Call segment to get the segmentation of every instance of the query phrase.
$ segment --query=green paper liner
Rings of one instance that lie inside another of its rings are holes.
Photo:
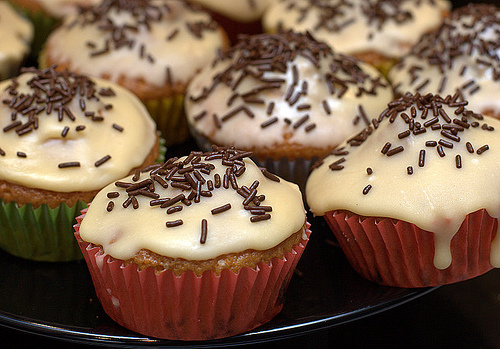
[[[143,102],[150,114],[157,124],[157,128],[161,133],[165,141],[165,146],[183,143],[190,139],[190,135],[187,121],[184,109],[184,95],[180,94],[175,94],[170,97],[152,100],[143,100]]]
[[[35,209],[31,204],[20,206],[14,202],[6,203],[0,198],[0,248],[13,255],[21,258],[38,261],[59,262],[79,260],[83,257],[73,235],[73,226],[76,218],[87,205],[82,201],[78,201],[72,208],[64,203],[55,208],[50,208],[46,203]]]

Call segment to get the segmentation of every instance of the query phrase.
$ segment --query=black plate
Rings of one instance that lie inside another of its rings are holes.
[[[363,279],[353,271],[341,251],[332,241],[332,235],[323,219],[310,217],[313,233],[288,289],[286,301],[283,311],[270,322],[250,332],[221,340],[191,343],[152,339],[133,333],[113,322],[103,311],[96,297],[88,271],[84,262],[54,263],[33,262],[17,258],[0,251],[0,268],[2,275],[0,286],[0,325],[75,342],[105,345],[109,347],[134,346],[194,347],[227,346],[280,339],[326,328],[351,321],[391,308],[425,294],[434,289],[404,289],[379,286]]]

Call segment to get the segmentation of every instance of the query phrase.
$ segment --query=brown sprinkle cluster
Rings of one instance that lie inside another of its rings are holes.
[[[424,149],[419,150],[417,159],[418,167],[423,168],[426,164],[426,156],[429,151],[436,151],[441,158],[446,156],[447,149],[452,149],[461,143],[461,135],[468,130],[474,128],[479,128],[487,132],[494,131],[493,127],[484,122],[484,117],[465,108],[468,102],[459,100],[459,93],[442,98],[438,95],[429,94],[425,95],[407,93],[406,95],[388,104],[388,108],[383,111],[377,119],[373,119],[371,125],[347,141],[347,146],[336,149],[329,154],[338,158],[328,165],[331,171],[340,171],[345,167],[341,164],[346,161],[349,154],[348,146],[355,147],[359,146],[372,134],[376,131],[382,122],[388,122],[392,123],[398,120],[402,120],[408,128],[397,134],[398,139],[409,137],[423,137],[427,138]],[[463,165],[462,159],[465,154],[479,156],[490,149],[487,144],[474,145],[467,141],[463,148],[468,152],[456,155],[452,162],[457,169],[461,169]],[[405,150],[402,145],[395,146],[388,140],[380,149],[382,155],[390,157],[395,156]],[[411,176],[418,169],[411,166],[406,166],[406,173]],[[370,184],[362,189],[363,194],[367,195],[372,188]],[[452,109],[454,114],[449,115],[443,107],[445,105]],[[374,171],[371,166],[366,169],[367,174],[371,175]],[[313,167],[319,167],[323,162],[323,158]]]
[[[151,31],[154,25],[160,25],[178,16],[172,4],[180,4],[192,12],[203,12],[200,7],[183,0],[169,1],[139,0],[104,0],[99,5],[82,7],[79,15],[74,22],[68,24],[67,29],[71,29],[76,26],[96,26],[101,33],[100,38],[104,37],[104,44],[100,46],[92,40],[86,42],[91,57],[107,54],[114,50],[127,49],[136,52],[140,58],[152,64],[156,63],[156,59],[151,53],[145,43],[138,43],[136,39],[138,33],[144,30]],[[208,16],[205,21],[192,21],[186,20],[183,24],[195,38],[201,39],[205,31],[215,31],[218,24]],[[125,23],[115,20],[110,14],[114,12],[129,13],[131,20]],[[175,28],[165,39],[165,43],[174,40],[177,36],[181,28]],[[166,81],[171,83],[173,78],[171,69],[166,66]]]
[[[455,10],[450,17],[446,19],[439,29],[422,37],[412,50],[408,57],[417,57],[419,61],[424,62],[429,65],[437,67],[441,74],[441,78],[437,93],[442,94],[448,83],[447,77],[452,69],[456,68],[458,57],[476,57],[474,63],[478,68],[492,68],[492,80],[500,81],[500,24],[500,10],[494,5],[472,3],[467,6]],[[408,65],[403,59],[396,69],[405,69],[410,73],[411,84],[416,92],[423,93],[430,80],[421,78],[421,73],[424,67],[420,64]],[[471,95],[480,91],[480,87],[475,80],[468,80],[461,86],[457,86],[457,90],[461,95],[464,91]],[[465,65],[459,67],[460,75],[464,75],[469,67]],[[484,35],[485,31],[494,37],[486,39]],[[394,90],[399,91],[401,85],[395,85]],[[463,95],[460,100],[464,100]]]
[[[33,68],[22,68],[21,73],[34,73],[33,77],[27,82],[29,93],[20,92],[18,78],[13,78],[6,90],[6,96],[1,102],[11,110],[11,123],[3,128],[3,133],[14,132],[21,137],[38,129],[40,122],[56,113],[58,120],[61,124],[61,137],[65,138],[69,132],[81,132],[85,129],[85,125],[79,125],[78,120],[81,115],[95,122],[102,122],[104,118],[100,110],[91,110],[87,107],[88,101],[99,101],[103,98],[114,97],[115,93],[112,89],[108,88],[97,89],[95,83],[88,77],[67,71],[61,72],[55,70],[55,66],[40,70]],[[76,161],[58,164],[58,168],[79,167],[80,163]],[[110,154],[96,160],[95,164],[96,168],[110,159]],[[70,106],[74,100],[78,101],[79,110],[73,110]],[[112,109],[113,105],[102,101],[104,110]],[[28,157],[25,153],[17,152],[18,157]],[[0,156],[5,156],[6,152],[0,149]],[[123,131],[123,127],[115,125],[119,128]]]
[[[362,21],[372,26],[377,30],[381,30],[387,23],[394,23],[398,25],[403,25],[413,18],[413,14],[402,9],[402,4],[409,0],[361,0],[357,1],[347,0],[330,1],[320,0],[308,0],[304,1],[290,0],[281,0],[288,3],[287,9],[296,9],[300,14],[298,18],[297,23],[304,21],[310,11],[314,9],[319,13],[316,23],[312,30],[325,30],[331,32],[339,32],[352,25],[357,21]],[[356,17],[347,17],[345,13],[354,7],[360,7],[360,15]],[[435,5],[435,0],[416,0],[417,6],[424,1],[430,4]],[[367,40],[373,39],[374,32],[369,32]],[[278,23],[279,28],[283,27],[282,23]]]
[[[259,181],[255,180],[250,187],[238,185],[238,179],[246,170],[244,159],[252,155],[251,152],[237,150],[233,147],[221,147],[213,146],[213,151],[209,152],[192,151],[182,162],[178,157],[171,158],[163,163],[151,165],[136,172],[132,178],[132,182],[116,181],[115,186],[125,188],[126,196],[121,204],[125,208],[131,206],[135,209],[139,208],[138,196],[145,196],[150,198],[150,206],[158,206],[166,211],[167,215],[174,215],[192,205],[211,198],[216,190],[235,190],[241,197],[241,207],[251,213],[250,222],[254,223],[271,219],[272,206],[263,205],[266,196],[258,193]],[[178,194],[172,197],[163,197],[155,190],[160,187],[165,188],[169,187],[178,189]],[[108,192],[107,196],[110,200],[106,208],[108,212],[112,211],[115,205],[114,200],[122,195],[118,191]],[[232,208],[230,202],[210,210],[212,215],[222,214]],[[207,220],[203,219],[200,223],[201,231],[200,243],[205,243],[208,231]],[[219,173],[211,174],[215,167],[212,160],[220,160],[226,169],[223,177]],[[166,227],[171,228],[183,225],[183,220],[174,218],[166,221]],[[266,169],[261,168],[262,173],[270,180],[280,182],[279,178],[271,174]],[[140,180],[140,173],[149,173],[146,179]]]
[[[208,86],[204,87],[200,95],[192,95],[188,98],[195,103],[207,99],[219,85],[225,85],[234,92],[225,103],[227,111],[224,115],[210,114],[206,109],[194,116],[195,122],[205,118],[211,118],[218,129],[228,120],[237,117],[253,118],[260,109],[264,106],[268,119],[259,126],[263,128],[284,126],[293,131],[301,129],[308,133],[314,130],[316,126],[309,113],[311,105],[303,99],[309,92],[308,80],[301,76],[298,68],[294,61],[297,56],[305,57],[317,70],[326,61],[328,68],[321,76],[330,94],[322,102],[323,113],[328,116],[331,112],[328,100],[330,97],[341,99],[349,89],[353,89],[357,98],[366,95],[376,95],[378,88],[386,87],[380,76],[372,77],[366,74],[358,65],[358,61],[351,57],[335,53],[326,44],[317,41],[308,33],[304,34],[288,31],[277,34],[262,34],[250,36],[245,35],[239,36],[239,42],[220,55],[213,63],[213,67],[222,62],[231,62],[227,68],[215,74]],[[274,108],[277,100],[269,100],[265,97],[276,92],[290,107],[294,107],[301,116],[297,121],[293,122],[284,115],[276,115]],[[249,81],[252,87],[249,91],[237,91],[243,81]],[[368,124],[363,108],[360,105],[359,114],[353,122],[356,123],[363,119]],[[287,71],[292,73],[292,82],[288,83],[286,77]]]

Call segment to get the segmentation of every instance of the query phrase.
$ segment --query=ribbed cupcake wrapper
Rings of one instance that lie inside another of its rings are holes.
[[[75,234],[88,266],[99,299],[105,312],[116,322],[129,329],[147,336],[175,340],[205,340],[227,337],[251,330],[269,321],[282,310],[284,299],[284,294],[308,240],[303,240],[281,259],[275,258],[270,265],[259,263],[256,269],[242,268],[238,274],[226,269],[218,277],[212,272],[205,272],[200,278],[191,272],[186,272],[179,276],[170,271],[156,272],[154,268],[149,268],[139,271],[137,265],[133,264],[126,266],[120,261],[114,260],[107,255],[100,253],[100,249],[82,241],[78,234],[79,223],[75,227]],[[307,235],[311,234],[308,228]],[[83,218],[79,217],[78,222]]]
[[[284,179],[298,184],[302,192],[305,192],[305,186],[311,167],[319,158],[315,157],[308,159],[303,158],[291,159],[284,157],[277,160],[270,158],[259,158],[255,156],[252,156],[252,160],[259,166],[264,167],[270,172]],[[192,127],[190,127],[190,131],[199,148],[203,151],[211,151],[214,143],[199,133]]]
[[[498,222],[483,209],[467,215],[451,243],[452,263],[447,269],[439,269],[434,266],[434,258],[435,250],[434,233],[423,230],[408,222],[384,218],[380,219],[371,217],[362,219],[357,215],[348,214],[344,212],[330,211],[325,214],[325,219],[338,240],[339,244],[353,268],[364,278],[383,285],[408,288],[426,287],[454,283],[482,275],[493,268],[490,261],[491,244],[497,232]]]
[[[82,259],[82,255],[78,246],[73,237],[73,226],[75,222],[75,218],[86,205],[83,201],[78,201],[72,208],[63,203],[56,208],[51,208],[45,204],[35,209],[30,203],[19,207],[16,202],[5,203],[0,198],[0,248],[15,256],[32,260],[54,262],[70,261]]]
[[[142,101],[157,124],[157,129],[161,132],[162,136],[165,140],[165,145],[168,146],[185,142],[190,139],[190,135],[188,125],[184,109],[184,95],[180,94],[175,94],[170,97],[152,100],[144,100]]]
[[[291,159],[284,157],[277,160],[271,158],[263,159],[252,157],[258,166],[267,168],[266,169],[270,172],[284,179],[298,184],[302,192],[305,193],[305,186],[311,167],[319,158],[315,157],[310,159],[303,158]]]

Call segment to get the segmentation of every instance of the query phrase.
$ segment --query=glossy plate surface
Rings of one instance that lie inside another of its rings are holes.
[[[284,309],[272,321],[250,332],[221,340],[200,342],[177,342],[144,337],[127,330],[112,321],[103,311],[96,297],[88,271],[84,262],[56,263],[41,263],[19,259],[0,251],[0,268],[2,275],[0,286],[0,325],[70,341],[104,345],[108,347],[142,346],[169,347],[197,347],[226,346],[275,340],[326,328],[358,319],[401,304],[427,293],[433,289],[404,289],[379,286],[363,279],[354,272],[340,250],[333,242],[333,238],[322,218],[309,217],[313,233],[288,289]]]

